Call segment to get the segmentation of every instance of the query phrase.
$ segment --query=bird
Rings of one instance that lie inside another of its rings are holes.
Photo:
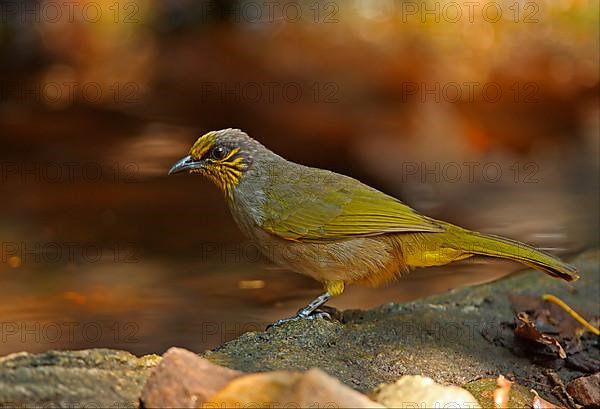
[[[578,278],[576,268],[545,252],[521,242],[499,236],[472,231],[447,222],[422,215],[399,200],[348,176],[291,162],[273,152],[239,129],[224,129],[206,133],[199,137],[186,155],[169,168],[169,175],[185,172],[201,175],[213,182],[223,194],[235,221],[246,237],[268,258],[284,268],[309,276],[322,284],[324,292],[290,318],[278,320],[275,326],[292,320],[326,318],[329,314],[318,310],[331,298],[341,295],[347,285],[356,284],[377,287],[402,276],[419,267],[441,266],[477,255],[513,260],[557,278],[572,281]]]

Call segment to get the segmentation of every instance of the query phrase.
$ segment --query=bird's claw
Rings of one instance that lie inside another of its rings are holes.
[[[323,319],[331,321],[332,319],[331,315],[328,313],[324,311],[317,311],[319,312],[315,312],[305,318],[308,319],[312,319],[310,320],[319,319]]]
[[[294,316],[289,318],[279,320],[267,326],[267,330],[271,328],[279,326],[285,323],[301,320],[309,320],[322,319],[331,320],[332,318],[330,314],[324,311],[315,311],[308,314],[301,311]]]

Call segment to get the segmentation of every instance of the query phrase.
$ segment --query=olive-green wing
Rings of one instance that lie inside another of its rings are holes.
[[[329,172],[321,171],[318,178],[300,177],[277,186],[271,186],[267,209],[263,209],[262,227],[267,231],[288,240],[309,241],[330,241],[400,232],[436,232],[445,231],[444,227],[433,220],[419,214],[398,200],[348,177]]]

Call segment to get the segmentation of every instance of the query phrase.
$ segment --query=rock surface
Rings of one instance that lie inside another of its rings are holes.
[[[415,374],[429,377],[440,383],[459,385],[484,377],[496,378],[499,374],[510,375],[518,382],[541,393],[551,394],[554,386],[548,379],[546,362],[543,366],[533,364],[528,354],[516,355],[520,350],[515,343],[512,324],[516,315],[508,296],[515,294],[525,294],[539,297],[546,293],[554,294],[588,317],[598,313],[597,296],[600,292],[599,251],[588,251],[572,261],[579,269],[582,278],[571,285],[534,271],[480,286],[457,290],[441,296],[432,297],[403,305],[389,304],[367,311],[344,311],[342,321],[297,321],[262,332],[247,333],[204,355],[217,364],[247,372],[256,372],[278,370],[307,370],[316,366],[359,391],[370,392],[382,383],[392,383],[401,376]],[[556,364],[563,361],[557,358],[552,364],[564,383],[583,374],[576,369]],[[600,359],[600,351],[595,347],[594,360]]]
[[[107,407],[137,407],[141,389],[150,371],[160,360],[159,356],[151,355],[138,358],[127,352],[102,349],[57,352],[53,351],[34,355],[26,353],[11,354],[0,359],[0,407],[90,407],[94,408]]]
[[[273,328],[268,331],[248,333],[203,355],[213,363],[244,372],[303,371],[316,367],[354,389],[369,393],[382,383],[393,383],[403,375],[423,375],[443,384],[461,385],[483,377],[494,378],[502,373],[528,388],[534,388],[543,395],[550,396],[557,390],[557,379],[566,385],[572,379],[590,374],[600,360],[598,347],[591,348],[584,365],[577,361],[555,359],[538,365],[526,354],[518,354],[513,333],[515,312],[511,306],[510,295],[523,294],[538,297],[545,293],[557,295],[588,318],[598,313],[597,295],[600,291],[599,251],[588,251],[572,261],[580,270],[582,278],[571,286],[537,272],[529,272],[490,284],[464,289],[402,305],[384,305],[369,311],[346,311],[342,313],[342,321],[299,321]],[[144,383],[152,368],[160,362],[157,356],[136,357],[126,352],[99,349],[82,351],[49,352],[35,355],[20,353],[0,358],[0,406],[107,407],[137,407]]]
[[[589,407],[600,407],[600,372],[593,375],[578,378],[570,382],[567,386],[567,390],[578,404]]]

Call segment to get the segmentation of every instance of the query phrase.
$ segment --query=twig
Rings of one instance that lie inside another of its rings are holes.
[[[572,397],[568,392],[564,384],[560,378],[556,373],[551,370],[546,370],[545,374],[551,382],[555,385],[553,389],[557,390],[559,391],[555,392],[562,401],[568,405],[573,408],[576,408],[580,405],[577,405]]]
[[[543,300],[553,302],[567,312],[571,316],[588,330],[597,336],[600,335],[600,330],[591,325],[588,321],[583,318],[563,301],[557,297],[553,295],[549,294],[544,294],[542,297]]]

